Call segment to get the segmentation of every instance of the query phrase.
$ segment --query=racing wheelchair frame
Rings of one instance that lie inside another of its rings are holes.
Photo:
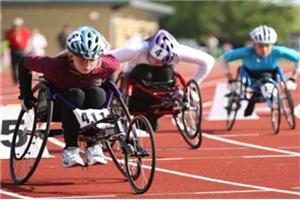
[[[108,113],[105,116],[100,109],[78,109],[67,100],[46,80],[40,76],[37,84],[33,87],[32,91],[37,100],[33,108],[28,111],[23,109],[20,111],[13,135],[10,154],[10,171],[11,177],[15,184],[23,184],[31,177],[36,169],[43,154],[47,141],[47,139],[51,131],[51,124],[53,115],[54,101],[57,100],[61,101],[63,105],[71,109],[76,116],[81,128],[80,129],[79,142],[83,142],[92,141],[105,144],[113,162],[121,173],[129,182],[134,192],[140,194],[146,192],[151,186],[155,173],[156,159],[155,142],[152,128],[148,120],[142,115],[132,117],[129,112],[120,92],[112,81],[108,80],[101,85],[105,90],[107,94],[107,100],[104,107]],[[26,140],[25,145],[20,146],[21,142]],[[95,133],[96,134],[86,134],[87,131]]]
[[[241,101],[250,101],[251,95],[255,95],[254,101],[258,103],[266,102],[269,108],[270,108],[272,129],[274,134],[278,134],[280,129],[281,119],[281,113],[283,113],[287,121],[288,125],[291,129],[295,129],[296,125],[294,111],[294,105],[292,97],[290,92],[287,88],[286,83],[286,79],[283,72],[281,68],[278,67],[276,70],[276,79],[269,77],[264,77],[257,80],[254,80],[250,78],[248,73],[243,67],[239,67],[236,74],[236,79],[238,86],[236,90],[227,94],[228,102],[225,108],[227,111],[226,130],[231,130],[234,124],[238,111],[241,107]],[[267,83],[271,85],[272,90],[267,98],[262,94],[260,87],[263,83]]]
[[[116,84],[120,89],[124,96],[127,106],[130,98],[135,90],[137,89],[141,91],[155,99],[155,104],[150,107],[146,112],[130,112],[134,115],[143,114],[141,115],[154,114],[160,117],[161,116],[167,114],[172,115],[178,130],[185,141],[191,148],[195,149],[200,147],[202,142],[202,130],[201,126],[202,118],[202,99],[199,86],[196,81],[192,79],[187,82],[185,80],[180,74],[174,71],[173,79],[171,81],[161,82],[150,82],[145,81],[139,82],[134,79],[123,72],[120,73],[116,79]]]

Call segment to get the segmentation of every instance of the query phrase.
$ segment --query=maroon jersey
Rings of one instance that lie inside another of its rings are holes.
[[[43,73],[45,78],[50,82],[58,89],[79,88],[85,88],[93,86],[98,86],[102,84],[102,82],[109,78],[120,66],[120,62],[114,57],[110,55],[106,55],[101,57],[102,61],[99,65],[88,74],[81,74],[77,71],[72,63],[67,56],[59,57],[50,57],[30,56],[26,57],[23,62],[23,66],[28,69],[32,71]]]
[[[25,27],[19,27],[21,28],[11,29],[5,33],[6,38],[9,42],[10,47],[11,49],[20,50],[24,50],[27,48],[28,44],[30,41],[31,37],[31,33],[29,29]]]

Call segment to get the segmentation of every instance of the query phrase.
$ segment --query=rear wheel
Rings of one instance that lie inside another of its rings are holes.
[[[196,81],[192,80],[190,80],[187,84],[184,91],[183,103],[181,111],[173,116],[177,127],[179,131],[183,138],[189,146],[193,148],[197,148],[200,147],[202,140],[202,131],[201,127],[202,117],[202,100],[200,90],[198,85]]]
[[[128,131],[127,130],[126,143],[131,147],[131,152],[126,152],[125,159],[126,166],[126,170],[128,175],[128,179],[134,191],[139,194],[146,192],[150,187],[152,183],[154,177],[156,161],[156,154],[154,137],[152,128],[148,120],[143,116],[136,116],[131,122]]]
[[[16,184],[23,184],[31,177],[39,163],[44,151],[48,136],[51,122],[52,119],[53,103],[49,98],[48,92],[48,88],[42,84],[38,84],[33,90],[33,94],[37,99],[35,106],[30,111],[21,110],[18,118],[12,140],[10,155],[10,173],[13,180]]]
[[[271,112],[271,121],[272,127],[274,134],[278,134],[280,127],[281,120],[280,103],[280,96],[278,88],[275,84],[272,93],[270,99],[267,100],[268,105],[269,104]]]
[[[285,83],[281,83],[283,84],[281,98],[281,108],[287,121],[288,125],[291,129],[295,129],[296,125],[295,117],[294,112],[294,105],[292,97],[290,92],[287,88]]]

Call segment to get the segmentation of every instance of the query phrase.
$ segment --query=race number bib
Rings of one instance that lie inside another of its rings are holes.
[[[74,108],[73,112],[76,117],[76,118],[80,125],[80,128],[82,128],[86,126],[101,120],[108,116],[109,114],[109,110],[105,108],[106,109],[88,109],[82,110],[84,109],[77,109],[79,108],[75,109]]]
[[[150,52],[153,57],[159,60],[163,60],[163,58],[165,58],[168,54],[168,53],[164,48],[163,50],[160,46],[156,45],[151,49],[151,52]]]

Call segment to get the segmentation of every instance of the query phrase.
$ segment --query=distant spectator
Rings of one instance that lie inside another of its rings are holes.
[[[47,41],[46,37],[42,34],[40,33],[39,29],[35,28],[32,32],[31,49],[31,54],[42,56],[45,55],[45,49],[47,46]]]
[[[70,25],[64,25],[63,30],[58,34],[57,39],[59,46],[60,49],[58,50],[60,51],[65,49],[66,47],[66,38],[68,35],[73,29]]]
[[[215,56],[217,48],[218,48],[219,44],[219,42],[218,37],[217,39],[214,35],[210,35],[212,36],[209,36],[206,42],[206,43],[208,50],[209,53]]]
[[[10,49],[11,57],[11,64],[12,70],[13,80],[16,84],[18,81],[18,69],[17,71],[19,61],[28,53],[30,44],[31,36],[31,32],[28,28],[24,26],[24,21],[22,18],[18,17],[14,19],[12,28],[5,32],[5,38],[8,40]]]
[[[231,43],[226,42],[226,43],[223,44],[223,51],[225,52],[231,50],[233,47]]]

